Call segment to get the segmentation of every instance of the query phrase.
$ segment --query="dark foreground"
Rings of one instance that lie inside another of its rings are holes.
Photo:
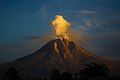
[[[109,72],[109,70],[107,66],[103,64],[92,63],[87,65],[86,66],[83,70],[81,70],[77,73],[71,73],[68,71],[62,72],[58,69],[57,68],[52,70],[51,72],[51,76],[49,79],[47,78],[43,78],[42,76],[38,77],[40,78],[30,79],[29,76],[27,80],[118,80],[120,79],[115,77],[110,77]],[[11,68],[7,70],[5,74],[5,78],[1,79],[4,80],[25,80],[27,79],[24,79],[20,76],[18,71],[17,71],[15,67],[11,67]]]

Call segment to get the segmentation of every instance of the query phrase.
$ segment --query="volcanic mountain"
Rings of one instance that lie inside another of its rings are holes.
[[[103,63],[107,65],[109,67],[110,71],[111,74],[120,75],[120,68],[119,70],[120,63],[115,61],[105,59],[95,55],[81,47],[72,41],[69,41],[63,38],[64,39],[57,39],[49,41],[49,42],[38,50],[31,54],[27,56],[23,57],[11,62],[0,65],[0,80],[3,76],[4,78],[5,73],[10,67],[14,67],[18,70],[20,75],[24,78],[28,78],[28,77],[32,78],[36,77],[35,78],[40,76],[45,77],[47,76],[48,78],[50,75],[50,73],[52,69],[57,68],[62,71],[65,72],[63,71],[70,70],[68,71],[75,73],[73,72],[77,72],[82,69],[83,69],[85,65],[93,62],[98,63]]]

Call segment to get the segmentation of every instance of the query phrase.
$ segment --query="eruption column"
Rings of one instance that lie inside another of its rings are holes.
[[[60,15],[56,15],[52,21],[51,20],[51,25],[54,27],[55,31],[55,37],[58,38],[64,38],[69,40],[69,38],[67,34],[66,33],[67,30],[70,25],[70,23],[66,21],[63,17],[63,16]]]

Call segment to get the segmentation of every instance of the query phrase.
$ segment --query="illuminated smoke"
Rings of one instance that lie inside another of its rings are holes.
[[[68,28],[70,25],[71,24],[62,17],[64,16],[58,15],[57,14],[51,22],[51,25],[54,27],[55,31],[55,37],[58,38],[64,38],[69,40],[69,38],[66,32]]]

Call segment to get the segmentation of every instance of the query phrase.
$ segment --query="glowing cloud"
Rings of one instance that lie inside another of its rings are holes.
[[[66,21],[63,17],[64,16],[59,15],[56,15],[52,21],[51,20],[51,25],[54,27],[55,31],[55,37],[58,38],[62,38],[69,39],[69,38],[66,32],[68,28],[70,25],[70,23]]]

